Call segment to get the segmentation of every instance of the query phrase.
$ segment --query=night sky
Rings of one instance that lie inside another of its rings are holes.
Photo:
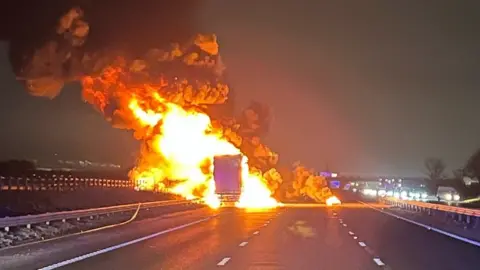
[[[480,98],[480,2],[473,1],[227,1],[208,1],[197,12],[198,27],[218,34],[222,57],[227,66],[230,83],[235,92],[238,111],[252,100],[270,104],[274,112],[274,118],[266,141],[270,147],[277,151],[284,162],[300,161],[321,171],[327,165],[336,171],[396,175],[422,175],[424,157],[442,157],[450,169],[459,168],[480,144],[480,123],[478,105]],[[0,44],[0,159],[15,158],[45,159],[56,153],[63,158],[91,160],[127,164],[133,160],[138,147],[128,131],[113,129],[101,116],[81,100],[79,85],[70,85],[54,100],[31,97],[16,80],[8,61],[7,44]]]

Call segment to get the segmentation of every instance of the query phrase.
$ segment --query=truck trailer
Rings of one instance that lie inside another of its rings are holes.
[[[238,201],[240,197],[242,185],[242,155],[224,155],[220,156],[214,156],[214,169],[213,173],[215,184],[215,191],[220,200],[222,205],[228,205],[234,203]]]

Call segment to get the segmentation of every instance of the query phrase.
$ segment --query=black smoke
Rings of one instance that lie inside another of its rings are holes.
[[[22,72],[35,51],[56,37],[55,29],[61,16],[74,7],[78,7],[84,12],[84,16],[90,27],[90,33],[85,44],[73,52],[73,57],[81,58],[86,52],[93,56],[97,52],[102,55],[104,51],[123,50],[132,55],[142,55],[150,48],[162,48],[173,42],[185,43],[199,32],[196,15],[204,3],[204,0],[167,0],[163,1],[147,0],[138,1],[120,0],[56,0],[48,1],[26,0],[7,0],[2,2],[2,8],[0,12],[0,39],[9,43],[9,58],[14,71],[20,79],[24,76]],[[81,69],[72,69],[67,63],[62,66],[63,75],[68,78],[75,77],[77,72],[85,72]],[[66,48],[57,48],[59,54],[62,49]]]

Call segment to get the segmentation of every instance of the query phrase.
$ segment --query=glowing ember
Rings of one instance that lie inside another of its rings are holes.
[[[338,205],[342,203],[341,202],[336,196],[332,196],[328,198],[327,197],[326,204],[328,206]]]

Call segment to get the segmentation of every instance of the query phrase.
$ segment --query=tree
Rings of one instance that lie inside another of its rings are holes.
[[[6,161],[1,161],[0,164],[0,172],[10,174],[15,173],[23,173],[35,170],[36,166],[34,162],[26,160],[8,160]]]
[[[468,176],[472,178],[478,178],[476,179],[480,180],[480,149],[477,149],[477,150],[470,158],[467,162],[466,167],[466,172]]]
[[[465,174],[464,175],[464,170],[463,168],[459,168],[459,169],[452,170],[453,177],[456,179],[463,179],[463,178]]]
[[[438,182],[444,179],[445,178],[445,174],[444,174],[446,167],[446,166],[443,160],[439,158],[427,158],[424,163],[427,170],[427,175],[428,179],[427,184],[428,189],[435,194],[436,194],[437,190]]]

